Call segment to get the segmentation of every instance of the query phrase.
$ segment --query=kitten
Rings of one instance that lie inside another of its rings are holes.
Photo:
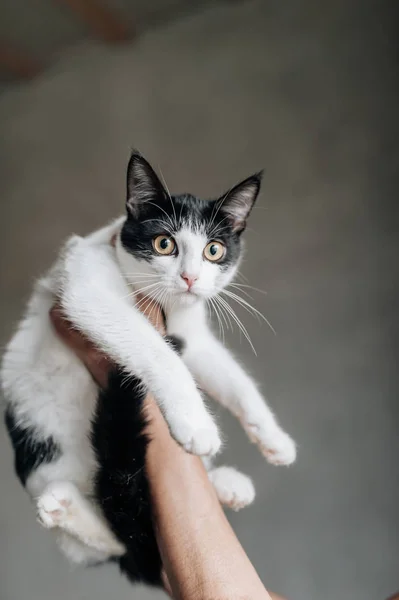
[[[147,161],[135,151],[128,162],[126,216],[86,237],[73,236],[64,247],[57,262],[36,285],[26,313],[8,347],[2,362],[1,378],[7,406],[6,422],[14,448],[17,474],[35,502],[41,524],[56,531],[60,548],[73,562],[86,564],[115,558],[131,579],[159,583],[160,561],[151,524],[150,505],[144,463],[146,444],[142,403],[147,390],[153,394],[162,411],[173,437],[188,451],[203,457],[220,501],[236,509],[250,504],[255,496],[251,480],[231,467],[212,468],[210,459],[222,446],[218,429],[196,385],[235,414],[248,435],[272,464],[288,465],[296,459],[295,443],[281,428],[250,377],[212,333],[206,318],[206,306],[222,293],[236,274],[242,250],[241,236],[260,189],[261,177],[259,173],[241,182],[217,200],[201,200],[189,194],[170,196]],[[110,377],[109,388],[101,393],[78,358],[56,336],[49,319],[49,311],[57,297],[67,317],[114,361],[125,374],[115,371]],[[169,335],[183,342],[181,358],[137,309],[135,295],[138,291],[162,305]],[[227,306],[221,295],[218,302]]]

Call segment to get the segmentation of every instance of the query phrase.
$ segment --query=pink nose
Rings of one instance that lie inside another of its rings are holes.
[[[182,272],[181,277],[187,284],[189,290],[190,289],[198,278],[199,277],[193,276],[191,276],[185,273],[183,273]]]

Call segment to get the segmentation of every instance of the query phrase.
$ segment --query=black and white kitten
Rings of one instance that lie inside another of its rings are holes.
[[[127,216],[84,238],[72,236],[49,273],[36,284],[26,314],[6,350],[0,375],[7,404],[6,421],[15,451],[17,473],[36,504],[39,520],[44,526],[55,530],[60,548],[74,563],[88,563],[117,558],[131,579],[159,583],[160,561],[151,525],[149,498],[144,466],[146,443],[141,406],[147,389],[153,394],[163,413],[174,438],[188,451],[208,458],[217,453],[221,444],[218,429],[196,385],[239,417],[245,431],[271,463],[287,465],[295,461],[295,445],[291,438],[282,430],[251,378],[214,336],[207,321],[206,306],[217,299],[228,310],[223,294],[237,271],[241,253],[241,235],[260,188],[261,174],[253,175],[216,200],[202,200],[188,194],[170,196],[147,161],[136,152],[131,155],[127,176]],[[56,336],[49,319],[49,310],[58,297],[67,317],[120,366],[121,372],[112,373],[108,390],[100,393],[84,366]],[[221,502],[237,509],[252,503],[255,494],[251,480],[231,467],[213,468],[207,459],[208,473]],[[181,358],[137,309],[135,295],[139,292],[159,303],[165,312],[168,334],[183,340],[184,346]],[[122,385],[122,371],[130,376],[127,387]]]

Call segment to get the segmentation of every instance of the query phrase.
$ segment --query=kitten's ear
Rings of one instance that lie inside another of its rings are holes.
[[[262,170],[241,182],[233,188],[224,196],[217,201],[220,205],[219,212],[229,219],[234,232],[238,233],[242,233],[246,226],[246,221],[252,209],[260,190],[263,173]]]
[[[146,202],[157,202],[161,199],[166,198],[166,192],[158,177],[150,165],[146,160],[138,151],[134,150],[131,155],[128,165],[127,172],[127,195],[126,206],[128,213],[134,216],[138,216],[140,210]]]

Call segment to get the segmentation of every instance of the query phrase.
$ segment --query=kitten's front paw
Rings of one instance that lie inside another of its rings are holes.
[[[268,442],[268,444],[262,447],[262,451],[269,463],[279,466],[282,465],[287,466],[293,463],[296,459],[296,444],[290,436],[284,432],[280,432],[279,436]]]
[[[244,425],[250,440],[257,444],[262,453],[271,464],[279,466],[282,465],[287,466],[293,463],[296,458],[296,444],[289,435],[279,428],[272,431],[268,429],[263,429],[261,425],[247,423]]]
[[[211,456],[216,454],[220,450],[221,442],[217,426],[207,414],[208,419],[204,423],[196,422],[192,423],[187,419],[180,420],[175,418],[170,426],[171,433],[174,438],[187,452],[201,456]]]
[[[41,525],[48,529],[61,526],[68,519],[73,499],[74,489],[73,484],[65,483],[61,484],[57,484],[46,490],[42,496],[38,499],[37,506],[37,518]]]

